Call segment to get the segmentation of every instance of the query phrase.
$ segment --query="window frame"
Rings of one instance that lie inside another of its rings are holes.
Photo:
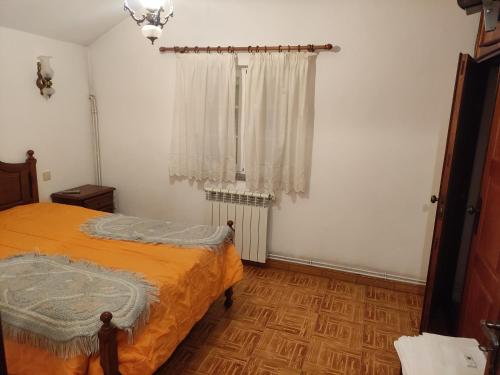
[[[245,138],[243,122],[243,117],[245,109],[244,107],[245,97],[244,99],[246,84],[246,80],[248,72],[248,65],[237,65],[236,80],[236,91],[235,114],[235,122],[236,130],[235,128],[236,140],[236,181],[245,181],[245,163],[244,146]]]

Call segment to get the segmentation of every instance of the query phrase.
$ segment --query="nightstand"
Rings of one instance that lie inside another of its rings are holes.
[[[114,200],[113,198],[115,187],[110,187],[91,185],[84,185],[82,186],[51,194],[52,201],[55,203],[59,203],[79,206],[100,211],[114,213]]]

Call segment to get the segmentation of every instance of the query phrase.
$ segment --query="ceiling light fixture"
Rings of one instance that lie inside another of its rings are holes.
[[[124,10],[128,11],[133,20],[137,23],[138,26],[142,26],[142,34],[151,41],[152,44],[161,36],[163,27],[174,14],[172,0],[166,0],[167,4],[165,7],[165,0],[141,0],[141,3],[144,8],[146,13],[139,17],[136,16],[134,11],[129,7],[127,0],[124,0]],[[162,12],[166,12],[163,21],[162,18]]]

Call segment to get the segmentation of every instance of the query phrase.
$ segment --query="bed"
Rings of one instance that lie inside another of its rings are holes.
[[[224,292],[226,296],[225,306],[230,307],[232,303],[232,286],[242,278],[243,268],[239,255],[232,244],[227,244],[219,253],[199,248],[188,249],[172,246],[90,238],[78,229],[84,221],[106,214],[80,207],[38,202],[38,193],[36,173],[36,162],[33,151],[28,151],[26,162],[16,164],[0,163],[0,259],[26,252],[38,251],[44,254],[65,255],[74,261],[85,260],[110,268],[126,270],[142,274],[159,288],[160,302],[152,306],[150,321],[135,338],[133,343],[128,342],[126,334],[112,326],[112,313],[103,311],[100,318],[103,323],[99,333],[99,354],[90,357],[81,355],[64,360],[39,348],[13,341],[6,337],[0,341],[0,373],[2,358],[5,354],[9,374],[39,374],[106,375],[151,374],[163,364],[189,332],[195,323],[202,318],[210,306]]]

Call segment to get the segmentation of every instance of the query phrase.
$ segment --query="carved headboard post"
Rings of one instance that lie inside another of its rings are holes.
[[[111,312],[105,312],[101,314],[100,319],[103,323],[98,333],[99,345],[100,364],[103,371],[104,375],[120,375],[119,368],[117,341],[117,329],[111,322],[113,316]]]
[[[26,163],[28,163],[30,167],[30,178],[33,201],[35,203],[39,202],[38,187],[37,180],[36,175],[37,177],[36,166],[37,161],[34,157],[34,151],[32,150],[28,150],[27,152],[27,156]]]
[[[28,150],[25,162],[19,163],[7,163],[0,161],[0,211],[12,208],[17,206],[35,203],[39,202],[38,184],[37,181],[36,164],[37,160],[35,159],[33,150]]]

